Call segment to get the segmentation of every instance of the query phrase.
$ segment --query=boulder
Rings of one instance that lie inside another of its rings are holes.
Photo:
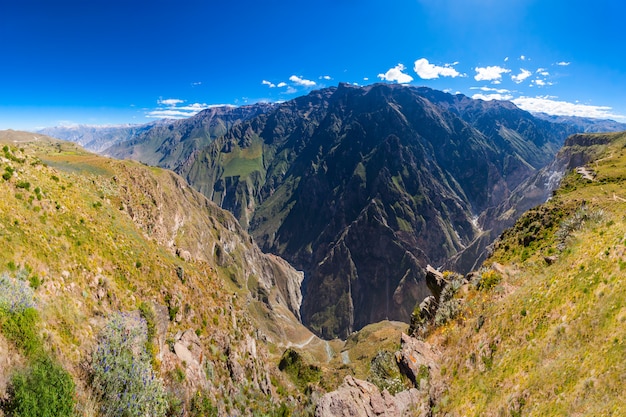
[[[418,390],[414,389],[404,391],[396,396],[391,395],[386,389],[382,392],[373,384],[366,381],[360,380],[348,375],[341,386],[335,391],[328,393],[321,397],[317,405],[315,413],[315,417],[364,417],[385,416],[392,417],[426,415],[422,413],[416,414],[417,409],[423,409]]]
[[[420,380],[425,377],[432,376],[434,373],[438,375],[440,371],[438,363],[439,356],[428,343],[409,336],[403,333],[401,337],[401,350],[395,354],[401,372],[407,376],[412,382],[416,388],[420,388]]]

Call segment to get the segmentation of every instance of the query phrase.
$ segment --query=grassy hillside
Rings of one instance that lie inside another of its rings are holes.
[[[288,338],[295,341],[313,336],[295,318],[286,302],[281,277],[295,273],[284,263],[262,254],[232,217],[189,188],[181,178],[170,172],[127,161],[116,161],[89,154],[76,145],[26,133],[8,131],[0,132],[0,280],[0,396],[10,400],[0,403],[0,409],[22,415],[32,415],[15,409],[15,404],[28,404],[20,395],[39,391],[31,387],[49,379],[52,371],[67,389],[57,396],[68,399],[81,415],[137,415],[134,413],[212,415],[216,412],[243,415],[277,412],[294,387],[276,366]],[[131,381],[111,380],[107,375],[144,378],[136,391],[129,391],[129,402],[138,406],[129,412],[114,407],[116,400],[104,394],[118,391],[113,387],[133,387]],[[66,415],[67,402],[52,410],[52,415]],[[145,377],[154,379],[156,385],[145,385]],[[117,366],[109,362],[118,357]]]
[[[563,151],[589,161],[584,168],[569,172],[550,201],[528,212],[496,243],[494,253],[488,261],[498,271],[493,288],[479,290],[470,285],[460,292],[466,306],[454,321],[436,330],[428,339],[440,348],[443,355],[442,369],[449,388],[436,407],[441,415],[473,416],[498,415],[618,416],[626,414],[626,285],[626,133],[605,135],[584,135]]]

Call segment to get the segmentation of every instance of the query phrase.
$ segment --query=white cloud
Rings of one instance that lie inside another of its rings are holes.
[[[474,77],[476,81],[492,81],[494,84],[498,84],[502,78],[502,74],[512,72],[508,69],[497,66],[488,66],[486,67],[476,67],[475,70],[477,73]]]
[[[398,64],[397,66],[389,69],[386,73],[382,74],[378,74],[379,78],[386,81],[394,81],[400,84],[404,84],[409,83],[413,80],[413,77],[403,72],[407,68],[402,64]]]
[[[508,62],[509,58],[508,56],[504,58],[504,62]]]
[[[550,75],[548,71],[544,68],[538,68],[535,72],[543,76],[548,76]]]
[[[510,90],[504,89],[499,89],[483,86],[481,87],[470,87],[471,90],[479,90],[487,92],[492,92],[500,94],[503,94],[510,93]]]
[[[518,84],[522,82],[532,75],[533,74],[529,71],[525,69],[521,68],[520,71],[521,71],[518,75],[514,75],[510,77],[514,82]]]
[[[287,86],[288,85],[284,82],[281,82],[277,84],[277,87],[280,88]]]
[[[520,58],[520,60],[525,61],[527,59],[525,55],[521,55]]]
[[[310,80],[304,79],[295,75],[292,75],[289,79],[289,80],[298,85],[306,87],[312,87],[316,85],[316,83],[315,82]]]
[[[520,97],[513,100],[512,102],[522,109],[532,112],[541,112],[553,115],[586,117],[593,118],[611,119],[626,120],[626,116],[613,113],[611,107],[607,106],[597,106],[559,101],[544,97]]]
[[[365,81],[369,81],[369,78],[368,77],[364,77],[363,80]]]
[[[561,66],[566,66],[570,65],[570,62],[560,61],[562,62],[557,62],[556,65]]]
[[[330,76],[326,75],[322,76],[320,76],[319,79],[329,80],[333,79]]]
[[[175,106],[184,102],[184,100],[171,98],[172,99],[160,99],[156,102],[160,105],[169,106]]]
[[[191,85],[194,86],[198,86],[202,84],[202,82],[198,81],[200,82],[192,82]]]
[[[272,82],[266,80],[262,80],[262,84],[265,85],[269,86],[271,88],[275,88],[276,86],[275,84],[271,83]]]
[[[284,92],[287,94],[293,94],[297,92],[297,90],[291,86],[288,86],[287,90]]]
[[[537,80],[532,80],[532,83],[537,86],[542,87],[546,85],[546,82],[544,80],[540,79],[535,79]]]
[[[175,118],[173,119],[187,118],[193,116],[199,112],[208,108],[225,106],[229,105],[217,104],[210,105],[205,103],[191,103],[184,105],[180,105],[186,102],[185,100],[177,99],[157,99],[158,108],[147,112],[145,116],[148,118]]]
[[[475,94],[471,97],[474,99],[480,99],[485,101],[498,100],[505,101],[510,100],[514,97],[512,95],[508,94],[492,93],[494,94],[485,94],[477,93],[479,94]]]
[[[439,66],[432,64],[425,58],[421,58],[416,60],[414,64],[414,70],[420,78],[425,79],[435,79],[440,77],[438,76],[447,77],[457,77],[462,75],[452,66],[458,64],[458,62],[450,64],[446,64],[443,66]]]

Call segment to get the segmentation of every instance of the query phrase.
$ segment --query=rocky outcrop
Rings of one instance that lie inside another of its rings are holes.
[[[430,416],[432,406],[439,401],[445,389],[439,366],[440,355],[430,344],[402,333],[400,351],[396,352],[396,361],[400,370],[411,382],[413,387],[392,395],[386,390],[382,391],[374,384],[347,375],[342,385],[336,390],[326,394],[320,398],[315,413],[315,417],[340,416],[419,416],[423,417]]]
[[[401,350],[396,353],[396,359],[401,372],[408,377],[415,387],[427,391],[430,398],[430,402],[435,402],[441,394],[443,387],[439,364],[440,356],[428,343],[409,336],[402,333],[401,340]]]
[[[382,392],[373,384],[350,376],[346,376],[342,385],[335,391],[326,394],[319,399],[315,413],[315,417],[367,417],[384,416],[389,417],[412,416],[424,416],[428,415],[421,401],[419,391],[415,389],[404,391],[393,397],[386,389]]]

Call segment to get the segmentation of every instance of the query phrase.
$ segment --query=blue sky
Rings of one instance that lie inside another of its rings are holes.
[[[626,123],[626,31],[622,28],[626,7],[622,1],[538,0],[322,0],[314,2],[272,0],[260,1],[158,0],[145,1],[125,0],[2,0],[0,4],[0,129],[28,129],[63,124],[95,124],[146,123],[160,117],[185,117],[214,104],[238,105],[263,101],[284,101],[315,89],[347,82],[361,85],[382,82],[422,85],[484,99],[498,98],[510,100],[528,110],[611,118]]]

